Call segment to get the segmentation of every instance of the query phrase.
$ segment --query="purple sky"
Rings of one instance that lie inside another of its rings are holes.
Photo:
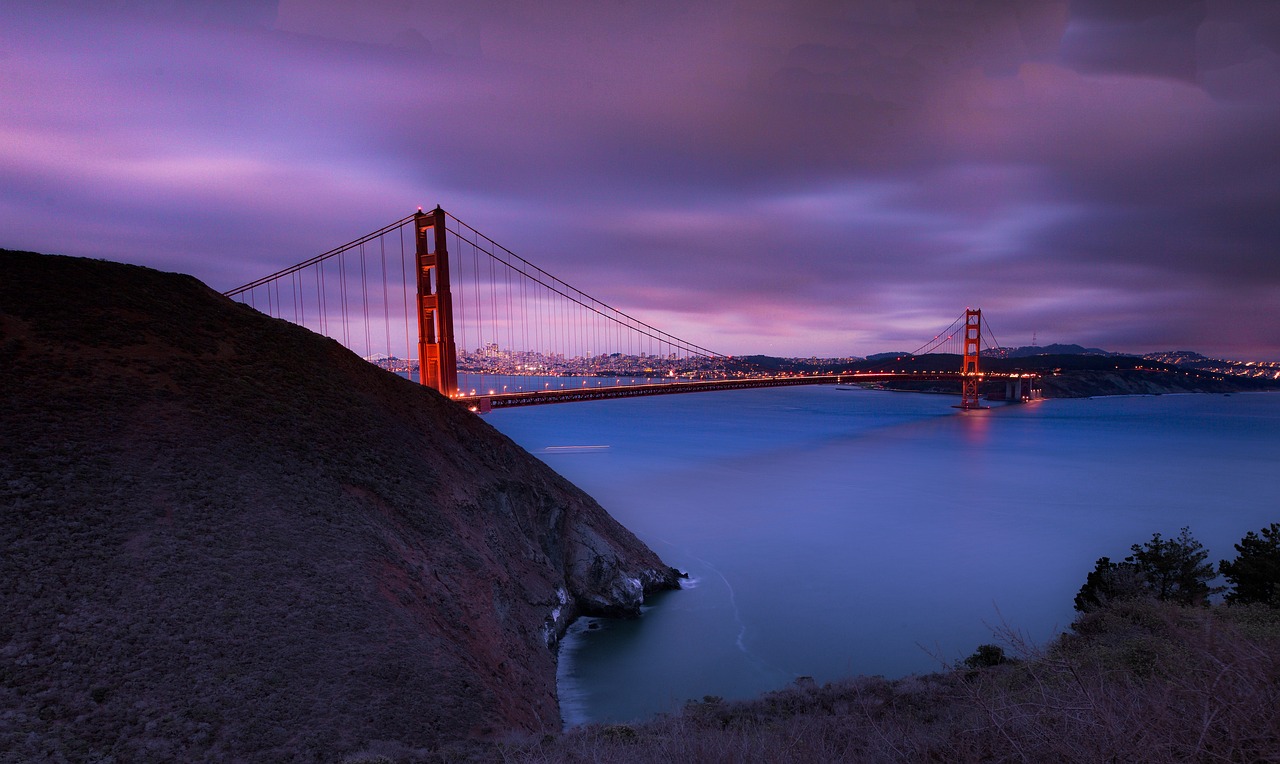
[[[51,1],[0,5],[0,246],[110,258],[193,274],[224,290],[436,204],[570,283],[681,336],[722,352],[833,356],[915,348],[971,305],[981,308],[1002,344],[1073,342],[1127,352],[1187,348],[1222,357],[1280,361],[1280,1],[1026,1],[710,2],[437,2],[433,0],[226,0],[183,12],[176,0]]]

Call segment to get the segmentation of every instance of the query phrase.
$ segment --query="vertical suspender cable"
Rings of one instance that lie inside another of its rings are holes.
[[[534,333],[535,334],[534,345],[537,351],[540,366],[545,366],[545,349],[542,338],[543,333],[542,306],[541,284],[536,283],[533,287],[534,297],[533,311]]]
[[[474,245],[471,247],[472,257],[472,270],[473,290],[475,297],[476,311],[474,319],[476,324],[477,340],[477,347],[482,350],[484,343],[483,323],[481,305],[481,297],[479,283],[479,267],[477,249]]]
[[[506,292],[507,312],[507,350],[509,354],[514,351],[515,344],[514,339],[514,328],[512,310],[512,304],[511,271],[510,267],[504,268]],[[513,357],[508,354],[508,358]]]
[[[385,234],[379,237],[379,243],[381,264],[383,295],[384,319],[384,326],[386,349],[386,354],[389,356],[393,355],[391,346],[390,333],[389,307],[388,294],[388,279],[386,263],[385,242]]]
[[[457,271],[450,274],[451,290],[456,284],[459,289],[458,299],[454,303],[457,309],[454,315],[454,324],[459,336],[456,345],[456,353],[459,358],[460,365],[467,352],[468,342],[468,318],[469,314],[466,297],[468,293],[465,272],[466,259],[462,252],[463,244],[462,240],[455,240],[453,250],[458,256],[455,261],[458,266]],[[464,393],[468,386],[460,382],[460,388]]]
[[[496,346],[500,338],[499,331],[500,327],[498,305],[496,292],[497,288],[494,259],[491,253],[486,253],[491,255],[487,258],[489,269],[490,300],[492,311],[490,320],[494,322],[494,337],[491,344]]]
[[[347,297],[345,269],[345,259],[344,252],[338,253],[338,258],[340,282],[339,286],[340,292],[340,304],[342,324],[343,342],[344,346],[350,347],[349,335]]]
[[[521,291],[521,317],[522,339],[522,350],[527,353],[529,350],[529,315],[527,299],[527,291],[528,279],[519,277],[518,281]]]
[[[410,364],[413,355],[411,333],[416,322],[416,317],[411,321],[410,314],[408,291],[409,280],[407,276],[406,251],[404,236],[405,226],[401,226],[399,231],[402,273],[402,289],[404,309],[405,338],[406,342],[405,366],[407,371],[412,372]],[[415,296],[416,294],[416,274],[417,268],[415,259]],[[419,365],[422,359],[418,359]]]
[[[368,358],[373,355],[371,344],[371,340],[366,269],[366,255],[363,241],[359,246],[359,250],[363,315],[365,340],[365,350],[364,357]]]
[[[324,277],[324,270],[325,262],[322,261],[317,264],[317,281],[318,299],[320,307],[320,317],[321,333],[328,337],[327,290]]]

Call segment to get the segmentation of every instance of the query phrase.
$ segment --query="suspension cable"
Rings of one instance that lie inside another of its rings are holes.
[[[470,231],[478,238],[485,238],[496,248],[545,277],[546,281],[521,269],[516,269],[524,276],[541,284],[557,294],[617,323],[628,325],[624,322],[546,282],[551,281],[569,291],[576,293],[586,300],[601,306],[632,323],[628,328],[653,339],[658,339],[659,334],[668,337],[689,351],[707,357],[724,357],[720,353],[674,336],[630,315],[611,305],[591,296],[572,286],[486,236],[465,222],[450,214],[449,218]],[[515,269],[512,263],[498,259],[495,253],[490,255],[509,267]],[[460,238],[465,238],[460,232],[456,232]]]

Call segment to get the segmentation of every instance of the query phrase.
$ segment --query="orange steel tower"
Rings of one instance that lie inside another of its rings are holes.
[[[420,380],[421,384],[432,387],[446,396],[455,397],[458,392],[456,348],[454,337],[444,211],[438,205],[433,211],[424,213],[420,210],[414,214],[416,237],[417,292]]]
[[[980,409],[979,400],[978,385],[980,377],[979,365],[981,309],[966,309],[965,320],[964,349],[961,369],[962,399],[960,409]]]

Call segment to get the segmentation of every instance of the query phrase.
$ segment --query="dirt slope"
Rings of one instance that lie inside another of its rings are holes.
[[[642,591],[675,586],[675,573],[585,495],[475,416],[434,393],[367,364],[332,341],[226,300],[191,277],[105,262],[0,250],[0,759],[334,761],[358,752],[422,752],[457,739],[559,729],[552,642],[576,612],[636,613]]]

